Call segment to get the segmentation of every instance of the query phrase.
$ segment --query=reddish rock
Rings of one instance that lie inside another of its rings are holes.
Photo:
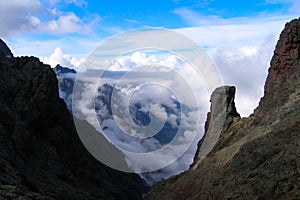
[[[286,24],[284,29],[280,35],[280,38],[276,46],[271,62],[271,66],[269,69],[269,73],[265,84],[265,88],[264,97],[261,99],[259,108],[262,112],[266,112],[275,108],[283,104],[293,92],[295,92],[296,88],[299,88],[300,70],[300,20],[296,19]]]

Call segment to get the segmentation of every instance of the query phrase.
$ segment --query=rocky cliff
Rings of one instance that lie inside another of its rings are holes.
[[[199,141],[197,150],[194,159],[194,161],[191,166],[192,168],[196,168],[202,160],[212,149],[215,145],[219,138],[222,137],[221,133],[225,132],[229,128],[231,124],[239,120],[240,120],[240,116],[236,109],[234,100],[236,88],[233,86],[221,86],[212,93],[210,102],[211,102],[210,112],[207,115],[207,119],[205,123],[205,130],[204,134],[203,139]]]
[[[252,115],[248,118],[233,120],[229,115],[225,115],[225,122],[220,137],[210,153],[204,157],[197,156],[192,168],[186,172],[155,185],[145,199],[267,199],[300,199],[300,78],[300,19],[296,19],[286,24],[275,49],[265,86],[265,91],[258,107]],[[209,134],[209,127],[212,125],[213,117],[208,115],[210,119],[207,123],[206,129]],[[214,112],[214,107],[212,106],[211,114]],[[200,141],[199,146],[204,142]],[[226,105],[230,106],[230,102]]]
[[[4,53],[4,56],[8,58],[12,58],[13,56],[12,52],[11,51],[4,41],[1,39],[0,40],[0,51],[3,55]]]
[[[103,165],[92,157],[86,150],[76,133],[72,117],[68,111],[64,102],[58,95],[58,83],[54,72],[49,66],[42,63],[35,57],[9,57],[6,51],[0,51],[0,156],[0,199],[106,199],[141,199],[145,189],[143,181],[136,175],[119,172]],[[95,130],[85,122],[81,122],[87,131]],[[106,146],[111,144],[106,142]]]

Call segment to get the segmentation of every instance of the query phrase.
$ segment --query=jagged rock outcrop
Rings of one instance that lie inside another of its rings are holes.
[[[296,19],[286,24],[285,28],[281,34],[274,53],[265,86],[265,93],[258,107],[250,117],[241,119],[231,124],[221,135],[211,152],[193,168],[184,173],[157,184],[151,190],[147,195],[146,199],[232,199],[300,199],[300,80],[300,19]]]
[[[4,41],[1,39],[0,40],[0,53],[4,54],[4,56],[8,58],[12,58],[13,56],[12,52],[11,51]]]
[[[271,62],[271,66],[269,69],[269,74],[266,81],[264,93],[264,97],[261,99],[259,109],[255,112],[271,112],[281,106],[289,100],[291,94],[298,92],[294,90],[299,90],[300,80],[299,66],[300,64],[299,60],[300,58],[300,20],[294,20],[284,26],[285,27],[280,36],[280,39],[277,44]]]
[[[207,119],[205,123],[205,131],[203,139],[199,141],[197,150],[194,159],[194,161],[191,167],[195,168],[201,161],[212,149],[215,145],[218,139],[230,126],[234,122],[238,121],[240,118],[240,116],[236,109],[234,99],[236,90],[234,86],[223,86],[218,88],[212,93],[211,98],[211,106],[210,111],[207,115]]]
[[[42,63],[36,58],[30,57],[7,58],[4,53],[0,53],[0,159],[0,199],[95,199],[141,199],[145,188],[143,181],[136,175],[117,171],[102,164],[91,156],[82,144],[76,132],[72,118],[63,100],[58,97],[58,83],[54,72],[49,66]],[[87,122],[81,121],[86,130],[93,131],[94,129]],[[104,145],[111,145],[107,141]]]

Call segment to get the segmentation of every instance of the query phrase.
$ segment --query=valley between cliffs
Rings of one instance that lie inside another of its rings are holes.
[[[264,95],[261,99],[259,105],[248,118],[241,118],[235,106],[234,99],[236,88],[232,86],[221,86],[214,91],[211,97],[211,109],[207,116],[205,135],[212,138],[217,130],[222,132],[216,143],[205,151],[200,150],[207,141],[200,139],[193,163],[188,171],[156,184],[147,192],[147,187],[142,179],[138,175],[125,173],[114,170],[102,164],[92,157],[84,147],[78,137],[73,121],[73,117],[68,110],[66,104],[59,96],[58,82],[54,70],[33,57],[14,57],[10,50],[2,40],[0,44],[0,147],[0,199],[143,199],[152,200],[221,199],[300,199],[300,40],[300,19],[295,19],[285,25],[275,49],[264,90]],[[80,121],[81,125],[91,132],[95,131],[86,121]],[[223,124],[217,124],[220,117],[225,119]],[[105,145],[111,145],[103,138]]]

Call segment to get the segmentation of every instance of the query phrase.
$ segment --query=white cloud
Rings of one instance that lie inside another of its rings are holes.
[[[283,28],[285,23],[290,20],[297,17],[293,15],[288,16],[263,16],[255,18],[241,18],[219,19],[213,20],[213,23],[208,24],[204,24],[192,26],[185,28],[177,29],[175,30],[189,37],[195,41],[200,45],[206,47],[210,47],[232,45],[250,45],[259,41],[262,41],[262,39],[269,35],[274,35],[278,36]],[[196,17],[192,20],[198,21]],[[210,21],[209,19],[206,20]]]
[[[242,116],[247,116],[253,112],[263,94],[263,88],[269,66],[271,57],[280,33],[286,22],[296,17],[292,16],[269,16],[252,18],[236,18],[226,19],[216,18],[212,24],[206,23],[210,17],[204,17],[192,12],[188,14],[182,12],[180,14],[185,15],[186,19],[193,14],[195,18],[191,17],[191,23],[200,21],[202,25],[179,29],[175,30],[181,33],[192,39],[205,48],[210,56],[216,64],[220,74],[222,77],[224,84],[233,85],[237,87],[237,95],[236,100],[237,108]],[[189,10],[183,10],[188,13]]]
[[[149,56],[145,53],[141,51],[136,51],[133,53],[134,54],[121,56],[116,59],[116,62],[113,62],[111,66],[110,65],[109,70],[116,71],[127,71],[131,70],[136,67],[144,65],[148,65],[160,63],[157,57],[153,55]]]
[[[32,15],[37,14],[43,11],[43,9],[42,5],[39,0],[30,0],[26,1],[18,0],[12,0],[8,1],[1,1],[0,4],[0,24],[1,28],[0,32],[0,36],[6,36],[12,34],[18,33],[21,31],[27,30],[31,30],[33,27],[30,18]]]
[[[225,84],[237,86],[236,102],[237,108],[242,116],[247,116],[253,112],[254,108],[258,106],[258,103],[263,94],[263,88],[267,74],[267,70],[269,67],[272,54],[277,38],[269,36],[264,39],[256,44],[250,45],[232,46],[225,46],[216,48],[211,54],[212,57],[218,67],[219,70]]]
[[[39,0],[29,0],[25,1],[17,0],[12,0],[8,1],[0,1],[0,27],[1,25],[0,36],[2,37],[6,37],[26,32],[38,32],[50,34],[78,33],[86,33],[90,32],[93,26],[100,21],[100,17],[98,15],[94,15],[89,19],[85,17],[83,18],[78,17],[75,13],[70,12],[66,13],[62,11],[51,7],[60,2],[55,0],[50,0],[48,7],[45,3],[43,3]],[[66,3],[72,3],[78,5],[85,5],[84,1],[69,1]]]
[[[54,68],[57,64],[59,64],[65,67],[72,68],[78,68],[81,63],[84,62],[85,59],[77,59],[69,55],[64,53],[62,49],[59,47],[57,47],[52,54],[48,57],[41,58],[41,61],[45,63],[50,65]]]
[[[88,31],[89,31],[89,26],[83,27],[85,26],[82,27],[83,22],[73,13],[68,13],[68,14],[63,16],[59,16],[57,20],[52,20],[41,26],[40,27],[41,23],[39,23],[37,27],[41,29],[48,31],[46,32],[59,33],[63,33],[80,32],[81,30]]]
[[[94,15],[94,19],[87,22],[84,21],[74,13],[71,12],[63,14],[63,13],[57,11],[52,9],[47,11],[52,15],[55,15],[54,18],[46,21],[43,21],[37,17],[33,16],[30,16],[29,20],[34,30],[38,31],[39,32],[44,32],[48,34],[57,34],[78,33],[84,34],[92,32],[91,31],[93,26],[100,21],[100,17],[98,15]]]

